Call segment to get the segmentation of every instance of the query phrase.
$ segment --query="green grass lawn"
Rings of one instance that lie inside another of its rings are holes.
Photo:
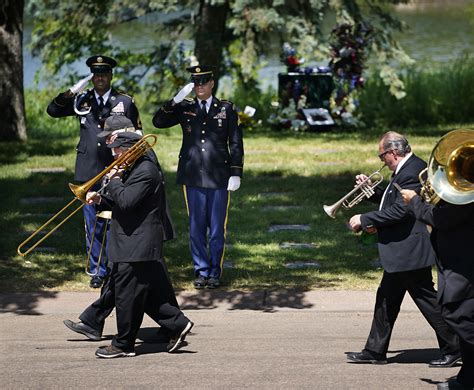
[[[230,248],[226,248],[225,259],[234,267],[224,269],[223,280],[224,288],[232,289],[283,288],[310,289],[318,288],[337,289],[371,289],[377,287],[381,271],[374,263],[378,258],[375,245],[347,229],[345,222],[351,215],[374,209],[367,201],[353,209],[340,211],[335,221],[323,212],[323,204],[332,204],[352,188],[354,175],[360,172],[370,173],[382,166],[377,157],[377,140],[384,130],[335,131],[325,133],[259,132],[246,131],[244,140],[245,152],[244,175],[241,188],[232,195],[227,237]],[[76,138],[64,137],[60,139],[32,139],[27,143],[0,143],[0,186],[2,195],[0,248],[0,292],[51,290],[88,290],[88,277],[84,271],[84,236],[82,212],[75,216],[55,234],[45,241],[44,246],[57,248],[54,254],[34,252],[24,259],[16,254],[16,248],[23,239],[46,219],[43,214],[56,212],[73,197],[66,184],[73,179]],[[187,217],[180,186],[175,184],[177,158],[181,141],[181,132],[176,128],[153,132],[159,136],[155,147],[167,179],[167,193],[179,238],[165,244],[165,254],[175,287],[182,289],[192,289],[192,264],[188,247]],[[404,129],[415,153],[427,160],[437,139],[449,130],[462,126],[452,125],[441,128]],[[312,230],[298,232],[286,231],[271,233],[267,230],[271,224],[308,224]],[[315,249],[280,249],[281,242],[301,242],[315,244]],[[297,261],[318,262],[320,268],[288,269],[284,264]],[[26,203],[24,199],[36,196],[61,198],[54,202],[34,205]],[[65,167],[66,171],[58,173],[30,173],[28,168]],[[286,209],[267,206],[299,206]],[[385,169],[384,173],[387,178],[391,173]]]

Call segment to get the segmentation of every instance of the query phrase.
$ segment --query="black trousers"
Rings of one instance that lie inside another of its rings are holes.
[[[115,299],[117,323],[117,332],[112,341],[113,345],[125,351],[131,351],[134,349],[135,339],[142,322],[145,310],[146,303],[148,299],[154,300],[153,315],[159,317],[164,326],[175,333],[181,331],[186,325],[188,320],[178,308],[170,304],[165,297],[160,296],[160,289],[155,286],[158,281],[157,264],[156,260],[147,262],[122,262],[113,264],[111,278],[114,278],[115,288]]]
[[[106,319],[110,314],[115,306],[115,281],[111,276],[113,263],[109,263],[107,274],[102,287],[100,297],[89,306],[80,314],[79,319],[86,324],[99,331],[102,332]],[[159,260],[155,268],[157,281],[153,287],[158,289],[157,293],[161,300],[165,299],[171,306],[179,307],[166,265],[164,260]],[[160,325],[165,333],[172,333],[171,329],[166,329],[166,323],[163,322],[154,307],[157,303],[154,295],[149,294],[145,307],[145,313],[151,317],[156,322]]]
[[[445,304],[442,307],[442,313],[445,320],[454,330],[459,335],[460,341],[460,347],[462,359],[462,366],[457,376],[458,381],[466,385],[474,386],[474,297],[463,301]]]
[[[437,302],[437,293],[434,287],[430,266],[422,269],[401,272],[391,273],[384,272],[382,279],[377,291],[373,320],[371,328],[366,344],[365,349],[376,353],[385,354],[388,350],[390,339],[395,322],[399,313],[402,302],[407,291],[425,318],[436,333],[437,338],[440,349],[443,355],[455,353],[459,352],[459,340],[457,336],[444,320],[441,311],[441,307]]]

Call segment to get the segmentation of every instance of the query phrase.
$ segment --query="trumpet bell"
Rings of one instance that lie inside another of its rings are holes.
[[[438,197],[452,204],[466,204],[474,201],[474,130],[464,129],[461,129],[450,132],[441,138],[433,150],[428,165],[428,181],[432,189]]]

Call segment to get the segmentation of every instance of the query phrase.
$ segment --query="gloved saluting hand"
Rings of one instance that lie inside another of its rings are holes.
[[[174,103],[179,103],[184,100],[185,97],[192,91],[194,87],[194,83],[189,83],[180,90],[173,99]]]
[[[76,94],[82,92],[85,88],[90,80],[91,80],[93,76],[92,72],[90,75],[80,80],[70,88],[70,92],[71,90],[72,94]]]
[[[231,176],[229,179],[228,183],[228,187],[227,190],[230,191],[235,191],[240,188],[241,178],[238,176]]]

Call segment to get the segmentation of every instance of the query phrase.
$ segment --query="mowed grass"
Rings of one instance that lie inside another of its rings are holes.
[[[346,226],[347,219],[354,214],[371,210],[375,207],[365,201],[351,210],[341,210],[334,221],[323,212],[323,205],[334,203],[352,188],[355,174],[362,172],[370,173],[382,166],[377,157],[378,136],[388,129],[345,132],[337,129],[326,133],[260,132],[245,131],[245,166],[241,189],[232,194],[227,235],[227,241],[230,245],[225,252],[225,262],[233,267],[223,269],[223,289],[279,289],[292,288],[303,290],[319,288],[332,289],[374,289],[379,282],[381,270],[377,265],[378,253],[372,237],[366,238],[351,232]],[[57,249],[52,253],[34,252],[24,259],[16,254],[17,245],[32,231],[46,220],[44,214],[55,213],[73,197],[67,185],[73,178],[76,138],[64,136],[59,139],[30,139],[27,144],[13,143],[0,143],[0,185],[2,196],[2,206],[0,214],[0,292],[51,290],[88,290],[88,277],[85,273],[84,228],[81,211],[41,245]],[[167,194],[179,238],[165,243],[165,255],[174,285],[179,289],[191,289],[193,276],[192,263],[189,253],[187,219],[181,187],[175,184],[176,165],[181,141],[181,132],[178,128],[159,130],[144,129],[159,135],[155,149],[166,175]],[[437,139],[453,128],[469,126],[452,125],[439,128],[415,128],[402,130],[408,137],[416,154],[427,160]],[[292,231],[268,232],[271,224],[304,224],[310,226],[310,231]],[[309,249],[280,249],[281,242],[311,243],[316,247]],[[318,262],[319,268],[290,269],[284,265],[296,262]],[[27,169],[65,167],[66,171],[58,173],[32,173]],[[31,204],[25,200],[36,196],[60,198],[51,202]],[[389,178],[390,172],[385,168],[384,176]],[[150,118],[145,117],[143,123],[151,123]]]

